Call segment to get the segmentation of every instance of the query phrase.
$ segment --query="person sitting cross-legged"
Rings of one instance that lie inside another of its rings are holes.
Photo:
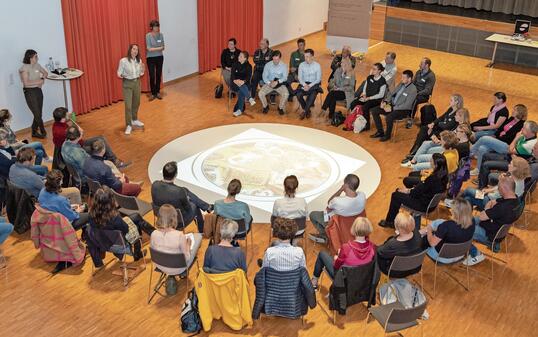
[[[472,206],[468,201],[460,197],[453,200],[451,207],[451,220],[438,219],[433,221],[425,228],[420,230],[420,234],[424,236],[424,244],[427,248],[427,253],[432,259],[446,264],[455,262],[463,258],[463,256],[449,259],[439,257],[440,250],[444,244],[455,244],[467,242],[472,239],[475,229],[472,216]]]
[[[194,242],[191,242],[191,239],[185,236],[183,232],[176,229],[178,226],[178,221],[176,209],[172,205],[166,204],[159,208],[158,217],[156,225],[156,230],[152,231],[150,243],[151,248],[159,252],[171,254],[176,254],[180,253],[184,254],[185,259],[188,269],[192,264],[196,256],[203,237],[199,233],[193,234]],[[158,269],[170,275],[166,281],[166,290],[167,294],[172,294],[176,292],[177,286],[176,280],[174,276],[183,274],[187,270],[184,268],[171,268],[155,264]]]
[[[104,161],[104,155],[106,151],[104,143],[102,140],[97,140],[92,145],[92,155],[84,161],[83,168],[84,176],[98,182],[103,186],[107,186],[119,193],[128,196],[138,196],[141,191],[141,183],[130,183],[128,178],[124,175],[118,178],[113,172],[111,168]]]
[[[520,209],[521,205],[515,193],[515,184],[514,179],[510,176],[504,174],[499,177],[498,188],[501,197],[496,200],[490,200],[478,217],[474,217],[475,229],[473,239],[478,242],[490,247],[499,229],[504,225],[508,225],[512,224],[517,220],[520,213]],[[472,245],[468,258],[462,264],[470,266],[480,263],[485,260],[485,256],[477,249],[475,245]],[[496,241],[493,248],[496,253],[500,250],[500,241]]]
[[[301,119],[310,118],[311,114],[310,110],[314,104],[316,97],[320,91],[321,77],[321,67],[314,59],[314,51],[311,49],[306,49],[304,55],[305,61],[299,65],[299,87],[295,90],[295,94],[303,111],[301,114]]]
[[[152,184],[151,193],[153,204],[158,207],[169,204],[176,208],[178,212],[181,212],[181,216],[178,216],[179,221],[183,220],[185,222],[180,226],[186,226],[196,219],[199,232],[202,233],[204,226],[204,219],[201,211],[212,212],[213,206],[202,200],[188,189],[174,184],[178,174],[177,162],[167,162],[163,168],[163,180],[156,181]]]
[[[273,92],[277,92],[280,96],[279,109],[279,114],[284,116],[286,103],[289,93],[285,85],[287,78],[287,67],[281,60],[281,52],[278,50],[274,50],[272,54],[272,61],[265,64],[262,76],[263,84],[258,94],[263,108],[262,112],[266,114],[269,110],[267,99],[267,95]]]
[[[327,207],[325,211],[314,211],[310,213],[310,220],[319,233],[315,234],[308,234],[309,239],[315,242],[324,243],[327,241],[327,237],[325,229],[328,225],[328,220],[331,216],[336,215],[347,217],[359,215],[365,210],[366,202],[366,195],[361,191],[357,191],[360,184],[360,178],[354,174],[349,174],[345,177],[342,187],[329,198]]]
[[[217,245],[211,245],[207,248],[204,259],[204,270],[208,269],[214,273],[224,273],[238,269],[242,269],[246,274],[247,270],[247,264],[245,255],[241,248],[233,245],[232,243],[238,230],[238,226],[237,222],[226,218],[220,225],[220,236],[221,242]]]
[[[415,86],[412,82],[413,74],[411,70],[405,70],[402,75],[402,81],[393,91],[389,93],[383,102],[381,102],[380,106],[372,108],[370,111],[377,129],[376,133],[370,136],[372,138],[379,138],[382,142],[387,141],[391,138],[394,121],[403,119],[410,116],[411,111],[417,95],[417,90]],[[386,131],[383,130],[381,115],[385,115],[386,127]]]
[[[325,251],[320,252],[316,260],[312,279],[312,283],[315,289],[318,285],[318,280],[324,268],[331,279],[333,279],[336,272],[340,267],[345,266],[351,267],[363,265],[372,261],[375,256],[375,245],[369,239],[369,235],[374,231],[370,220],[364,217],[357,217],[351,228],[351,233],[355,239],[343,244],[339,250],[337,255],[333,257]]]
[[[328,87],[329,91],[322,105],[320,115],[325,115],[328,109],[328,119],[333,121],[337,102],[344,99],[346,103],[346,107],[349,107],[354,98],[355,83],[356,81],[354,72],[350,60],[346,58],[347,59],[342,60],[339,68],[335,72],[334,76],[330,81]]]

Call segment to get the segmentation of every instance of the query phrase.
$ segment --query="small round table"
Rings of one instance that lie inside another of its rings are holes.
[[[65,108],[69,110],[68,107],[68,102],[66,88],[66,82],[71,80],[74,79],[78,78],[84,74],[84,72],[78,69],[72,68],[67,68],[62,70],[66,72],[64,74],[60,75],[50,72],[48,74],[47,79],[51,80],[60,81],[62,82],[63,88],[64,100],[65,104]]]

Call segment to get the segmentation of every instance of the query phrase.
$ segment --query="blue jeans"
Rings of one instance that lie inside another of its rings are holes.
[[[244,83],[241,87],[237,87],[237,85],[233,84],[232,87],[233,90],[237,89],[238,94],[238,98],[236,103],[233,109],[235,111],[239,110],[243,112],[245,110],[244,105],[245,107],[245,99],[250,99],[251,97],[250,91],[249,87],[245,84]]]
[[[496,130],[492,129],[494,130],[487,130],[477,131],[474,133],[475,137],[475,142],[479,140],[481,138],[485,136],[491,136],[495,135],[496,131]]]
[[[39,165],[33,165],[28,168],[37,174],[43,177],[48,173],[48,167]]]
[[[478,217],[474,217],[473,221],[475,225],[475,231],[473,235],[473,240],[483,244],[487,246],[491,245],[491,241],[487,237],[485,229],[479,225],[480,221]],[[471,248],[469,253],[471,257],[476,257],[480,253],[479,251],[474,244],[471,247]]]
[[[435,247],[429,247],[426,251],[427,255],[434,260],[444,264],[448,264],[456,262],[462,258],[463,257],[449,258],[440,258],[438,253]],[[433,230],[435,231],[441,223],[445,222],[447,220],[442,219],[438,219],[433,221],[432,221],[431,225]]]
[[[479,210],[483,210],[485,206],[492,198],[490,198],[490,194],[485,195],[483,199],[479,199],[475,197],[477,189],[469,187],[465,189],[462,195],[462,197],[471,203],[471,205],[476,206]]]
[[[419,155],[415,155],[414,160],[416,160],[416,164],[412,164],[412,171],[420,171],[433,168],[431,166],[431,165],[430,161],[433,156],[433,154],[423,154]]]
[[[430,141],[425,141],[421,144],[414,157],[413,156],[413,161],[417,161],[419,156],[426,154],[440,153],[444,152],[443,151],[442,147],[438,144],[434,143],[433,141],[429,140]]]
[[[41,165],[42,162],[44,157],[48,157],[48,156],[41,142],[32,142],[30,143],[25,145],[20,148],[33,148],[36,154],[35,165]]]
[[[501,154],[505,154],[509,152],[509,145],[506,143],[491,136],[484,136],[477,141],[471,148],[471,154],[476,155],[477,161],[477,167],[479,171],[482,163],[482,158],[484,154],[492,151]]]
[[[314,277],[319,278],[324,268],[331,279],[334,279],[335,269],[334,271],[333,263],[334,261],[332,256],[325,251],[321,251],[318,255],[317,259],[316,260],[313,275]]]
[[[3,244],[14,229],[13,225],[7,222],[6,223],[6,218],[2,217],[0,217],[0,244]]]

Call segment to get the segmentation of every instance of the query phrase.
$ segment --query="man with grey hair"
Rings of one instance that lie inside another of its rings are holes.
[[[350,46],[346,45],[342,47],[342,50],[340,54],[335,55],[332,61],[331,66],[331,73],[329,77],[329,82],[334,76],[335,71],[339,68],[343,59],[348,58],[350,59],[353,70],[355,68],[356,60],[356,58],[352,55],[352,51]]]
[[[255,51],[253,56],[254,68],[252,75],[251,86],[251,97],[255,99],[258,86],[262,80],[262,77],[265,64],[266,64],[272,60],[272,51],[269,47],[269,40],[266,38],[262,38],[259,43],[260,48]]]
[[[385,58],[381,63],[384,67],[385,69],[381,74],[385,79],[387,83],[388,89],[392,89],[394,84],[395,78],[396,73],[397,75],[397,67],[395,62],[396,54],[397,53],[393,52],[389,51],[388,53],[387,51]]]

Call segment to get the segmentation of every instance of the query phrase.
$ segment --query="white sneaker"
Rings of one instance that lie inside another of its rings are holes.
[[[413,164],[412,165],[411,161],[407,161],[406,163],[401,163],[401,165],[400,163],[401,167],[408,168],[412,168]]]
[[[473,266],[485,260],[485,255],[481,253],[480,252],[478,256],[472,257],[470,255],[463,261],[463,265],[468,266]]]
[[[233,112],[233,116],[236,117],[240,116],[242,113],[242,111],[241,110],[237,110]]]
[[[256,102],[254,98],[250,98],[249,101],[250,105],[253,106],[257,103]]]
[[[137,127],[144,127],[144,123],[139,120],[134,120],[133,122],[132,120],[132,125],[133,125]]]
[[[451,208],[453,203],[453,199],[446,198],[444,201],[444,203],[447,208]]]
[[[125,134],[128,135],[130,135],[132,130],[132,127],[129,125],[128,125],[125,130]]]
[[[48,163],[52,163],[53,161],[53,157],[48,156],[48,157],[43,158],[43,161]]]
[[[476,168],[472,170],[471,169],[470,174],[472,176],[477,176],[479,175],[479,171],[478,168]]]

